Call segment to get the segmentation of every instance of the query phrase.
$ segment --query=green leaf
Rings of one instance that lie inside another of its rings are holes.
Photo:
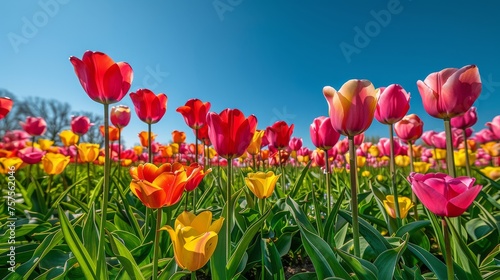
[[[327,277],[339,276],[345,279],[352,279],[348,273],[344,269],[337,260],[333,251],[325,241],[315,233],[313,228],[306,216],[299,206],[291,197],[286,197],[286,206],[290,211],[299,227],[301,235],[302,243],[312,261],[319,279],[324,279]]]
[[[285,279],[285,276],[280,254],[279,253],[273,241],[267,243],[267,240],[261,238],[261,248],[263,248],[262,252],[262,256],[264,260],[264,273],[265,271],[264,279]]]
[[[73,253],[81,267],[83,272],[88,279],[96,279],[96,268],[95,264],[87,251],[79,239],[71,224],[62,209],[58,207],[59,216],[61,225],[61,229],[67,244]]]
[[[304,179],[308,172],[309,168],[312,163],[312,161],[309,161],[308,163],[303,169],[300,175],[296,180],[293,186],[290,191],[289,196],[293,198],[295,198],[298,192],[302,185]]]
[[[359,232],[366,240],[377,254],[380,254],[387,250],[393,248],[386,239],[371,225],[359,216],[358,222],[359,220]],[[344,210],[340,210],[339,215],[343,217],[347,221],[352,224],[352,216],[350,212]]]
[[[415,221],[407,224],[403,226],[396,232],[395,236],[399,237],[403,237],[406,233],[409,233],[411,235],[415,232],[420,230],[423,228],[431,225],[431,222],[427,220],[422,220],[420,221]]]
[[[301,272],[303,273],[298,273],[289,278],[289,280],[306,280],[317,279],[317,276],[315,272]]]
[[[481,267],[486,266],[491,264],[495,261],[495,257],[499,254],[500,254],[500,244],[498,244],[485,258],[481,263]]]
[[[364,280],[377,280],[378,269],[375,265],[370,262],[363,259],[350,254],[339,249],[336,249],[336,251],[339,255],[351,269],[359,279]]]
[[[98,244],[97,239],[98,241],[98,229],[97,225],[95,221],[95,204],[92,204],[90,210],[86,216],[83,227],[83,244],[85,248],[87,248],[89,254],[93,260],[97,260]]]
[[[343,201],[344,201],[346,188],[342,188],[342,190],[328,217],[327,217],[324,229],[324,234],[323,236],[326,242],[332,246],[332,248],[338,247],[337,246],[335,242],[335,236],[336,232],[335,227],[335,222],[337,219],[338,212]]]
[[[121,241],[116,239],[119,236],[116,236],[112,233],[108,233],[109,238],[111,247],[113,252],[114,253],[131,279],[145,279],[141,272],[141,271],[130,252],[127,248]]]
[[[398,247],[391,249],[387,250],[378,256],[374,263],[375,267],[379,267],[378,279],[388,280],[392,280],[394,276],[394,272],[398,262],[401,257],[402,253],[405,251],[407,243],[409,238],[409,234],[405,234],[403,237],[403,242]]]
[[[416,257],[434,273],[438,280],[447,280],[447,271],[446,267],[444,263],[429,252],[418,246],[408,242],[407,246],[408,250],[412,252],[415,257]]]

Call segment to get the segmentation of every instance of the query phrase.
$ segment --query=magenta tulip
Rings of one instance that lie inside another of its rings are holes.
[[[465,129],[471,127],[476,124],[477,120],[477,116],[476,109],[475,107],[471,107],[467,112],[462,115],[451,118],[450,122],[452,127],[454,128],[461,129]]]
[[[489,122],[486,124],[490,129],[496,140],[500,140],[500,115],[498,116],[497,116],[490,122]]]
[[[312,124],[310,126],[309,130],[311,139],[313,144],[319,149],[328,150],[335,146],[338,141],[340,137],[340,133],[337,132],[333,127],[330,118],[323,116],[321,116],[314,119]]]
[[[479,72],[477,66],[473,65],[468,65],[459,69],[455,68],[447,68],[435,73],[428,75],[424,81],[418,80],[417,85],[423,101],[424,108],[428,114],[436,118],[447,119],[463,114],[469,110],[480,94],[482,86]]]
[[[405,91],[403,87],[397,84],[392,84],[387,87],[379,87],[379,97],[376,108],[375,113],[375,117],[380,123],[385,124],[393,124],[397,122],[403,118],[409,110],[410,106],[409,102],[410,100],[410,94]]]
[[[47,123],[46,122],[43,118],[39,117],[33,117],[29,116],[26,118],[26,122],[20,122],[20,124],[24,131],[26,131],[29,135],[34,136],[38,136],[43,135],[46,131],[47,127]]]
[[[423,132],[422,137],[421,135],[422,140],[425,144],[429,146],[433,146],[432,138],[438,133],[434,131],[425,131],[427,132]]]
[[[31,147],[26,147],[18,151],[18,156],[24,163],[29,164],[35,164],[40,163],[45,153],[45,152],[37,148]]]
[[[434,134],[431,140],[432,146],[438,149],[446,149],[446,133],[443,131],[435,134]]]
[[[474,139],[475,137],[476,142],[483,144],[489,142],[494,141],[497,139],[491,129],[482,129],[476,133]]]
[[[471,205],[482,188],[482,185],[474,185],[476,179],[464,176],[455,178],[443,173],[436,173],[422,174],[413,172],[409,175],[408,180],[414,193],[427,208],[435,215],[449,217],[457,217],[463,214],[467,209]]]
[[[71,124],[71,128],[72,132],[76,134],[81,136],[88,132],[92,124],[87,116],[72,116]]]
[[[381,138],[378,143],[377,145],[378,149],[382,156],[390,156],[390,139],[386,138]],[[397,139],[394,139],[394,154],[396,155],[400,153],[401,145]]]
[[[302,138],[292,137],[289,142],[289,146],[292,151],[297,151],[302,147],[303,143],[303,142]]]

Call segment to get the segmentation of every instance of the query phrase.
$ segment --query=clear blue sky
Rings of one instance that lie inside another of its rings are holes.
[[[258,128],[262,129],[279,119],[295,124],[295,136],[302,137],[307,145],[311,147],[308,130],[309,125],[315,117],[328,114],[326,102],[322,94],[323,86],[330,85],[337,89],[348,79],[357,78],[370,79],[376,87],[398,83],[411,93],[411,113],[417,113],[425,123],[425,129],[443,130],[442,121],[428,116],[423,109],[416,84],[430,73],[449,67],[461,67],[468,64],[478,65],[483,81],[483,92],[475,104],[478,108],[479,119],[476,131],[500,112],[500,34],[499,1],[435,1],[268,1],[260,0],[180,1],[101,1],[51,0],[29,1],[8,0],[0,2],[0,86],[19,96],[45,96],[70,103],[74,109],[101,112],[102,106],[90,100],[79,84],[68,58],[72,55],[81,57],[86,50],[103,51],[117,61],[128,61],[134,70],[134,79],[131,90],[147,87],[157,93],[164,92],[169,97],[167,113],[153,129],[161,143],[169,142],[173,129],[186,130],[190,142],[195,139],[176,109],[192,97],[212,102],[212,110],[218,112],[226,108],[240,108],[246,115],[254,113],[259,121]],[[147,128],[134,114],[129,127],[123,131],[128,146],[138,142],[137,133]],[[375,120],[366,135],[388,136],[388,129]],[[127,95],[120,104],[133,105]]]

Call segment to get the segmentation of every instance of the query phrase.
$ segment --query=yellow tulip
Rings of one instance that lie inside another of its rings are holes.
[[[455,166],[464,167],[466,166],[466,158],[465,149],[460,149],[459,151],[455,151],[454,154],[454,158]],[[470,152],[468,153],[469,163],[473,164],[475,162],[476,158],[476,157],[475,153]]]
[[[360,168],[365,166],[366,160],[366,158],[362,156],[357,156],[357,167],[361,167]]]
[[[376,145],[372,145],[368,150],[368,153],[374,157],[378,157],[379,153],[379,150],[377,146]]]
[[[133,161],[130,159],[122,159],[121,162],[121,166],[127,167],[127,166],[131,165]]]
[[[424,173],[428,172],[431,166],[431,164],[426,162],[414,162],[414,171],[418,173]]]
[[[385,176],[384,176],[380,174],[376,176],[376,179],[380,182],[384,181],[386,179]]]
[[[54,175],[62,173],[62,172],[66,167],[70,161],[70,157],[69,156],[65,156],[62,154],[46,153],[43,158],[41,162],[44,170],[48,175]]]
[[[45,151],[49,150],[54,143],[55,142],[48,139],[38,139],[38,143],[41,150]]]
[[[248,187],[254,195],[260,199],[264,199],[270,197],[274,191],[275,185],[277,181],[281,174],[276,176],[273,171],[268,171],[267,173],[265,172],[248,173],[245,178],[245,182]]]
[[[395,158],[395,162],[397,166],[404,167],[409,166],[410,162],[410,160],[409,156],[399,155],[398,154]]]
[[[485,152],[489,154],[490,156],[495,157],[500,156],[500,143],[492,142],[488,142],[482,145],[481,146]]]
[[[248,145],[247,152],[252,155],[256,155],[260,153],[262,138],[265,132],[265,130],[257,130],[254,134],[249,146]]]
[[[183,211],[177,218],[173,229],[168,225],[161,228],[163,230],[167,230],[173,243],[174,254],[177,264],[182,268],[191,271],[195,271],[203,267],[208,261],[214,252],[218,242],[218,234],[223,224],[224,218],[222,217],[212,223],[212,213],[209,211],[203,211],[197,216],[190,212]]]
[[[79,161],[85,163],[94,162],[97,158],[99,155],[99,146],[98,144],[86,143],[80,143],[77,147],[78,151]]]
[[[169,145],[172,149],[172,153],[174,154],[178,154],[179,152],[179,144],[175,143],[172,143]]]
[[[398,199],[401,218],[406,218],[407,215],[410,209],[414,206],[411,200],[412,199],[406,198],[408,197],[399,196]],[[394,197],[393,195],[390,195],[386,196],[386,200],[383,201],[384,207],[389,215],[393,218],[396,218],[396,213]]]
[[[133,147],[134,153],[138,156],[140,156],[141,155],[143,151],[143,147],[141,146],[135,146]]]
[[[500,178],[500,167],[495,167],[489,166],[479,170],[483,173],[488,177],[493,180],[498,180],[496,179]]]
[[[26,141],[26,146],[29,147],[33,147],[34,145],[34,148],[41,149],[41,146],[37,143],[32,144],[34,143],[30,141]]]
[[[65,147],[68,147],[76,144],[77,142],[78,144],[79,137],[78,135],[74,133],[70,130],[63,130],[59,135],[62,142]]]
[[[441,160],[446,158],[446,150],[444,149],[436,149],[431,151],[432,154],[434,159],[437,160]]]
[[[13,171],[9,168],[12,166],[14,166],[14,170],[16,170],[21,166],[23,162],[20,158],[16,157],[3,157],[1,158],[0,159],[0,174],[6,174],[10,171]]]
[[[360,174],[364,177],[369,177],[371,175],[370,171],[366,170],[364,171]]]

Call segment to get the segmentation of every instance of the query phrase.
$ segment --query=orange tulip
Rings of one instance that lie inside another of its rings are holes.
[[[181,131],[175,130],[173,131],[172,132],[172,136],[173,142],[179,144],[184,143],[186,139],[186,133]]]
[[[142,132],[138,134],[141,144],[144,147],[148,147],[148,144],[149,136],[148,132],[144,131],[142,131]],[[157,135],[153,133],[151,135],[151,141],[153,142],[155,139]]]
[[[119,139],[120,133],[120,129],[117,128],[113,126],[109,126],[109,141],[116,141]],[[101,125],[99,129],[100,129],[101,134],[104,138],[104,126]]]

